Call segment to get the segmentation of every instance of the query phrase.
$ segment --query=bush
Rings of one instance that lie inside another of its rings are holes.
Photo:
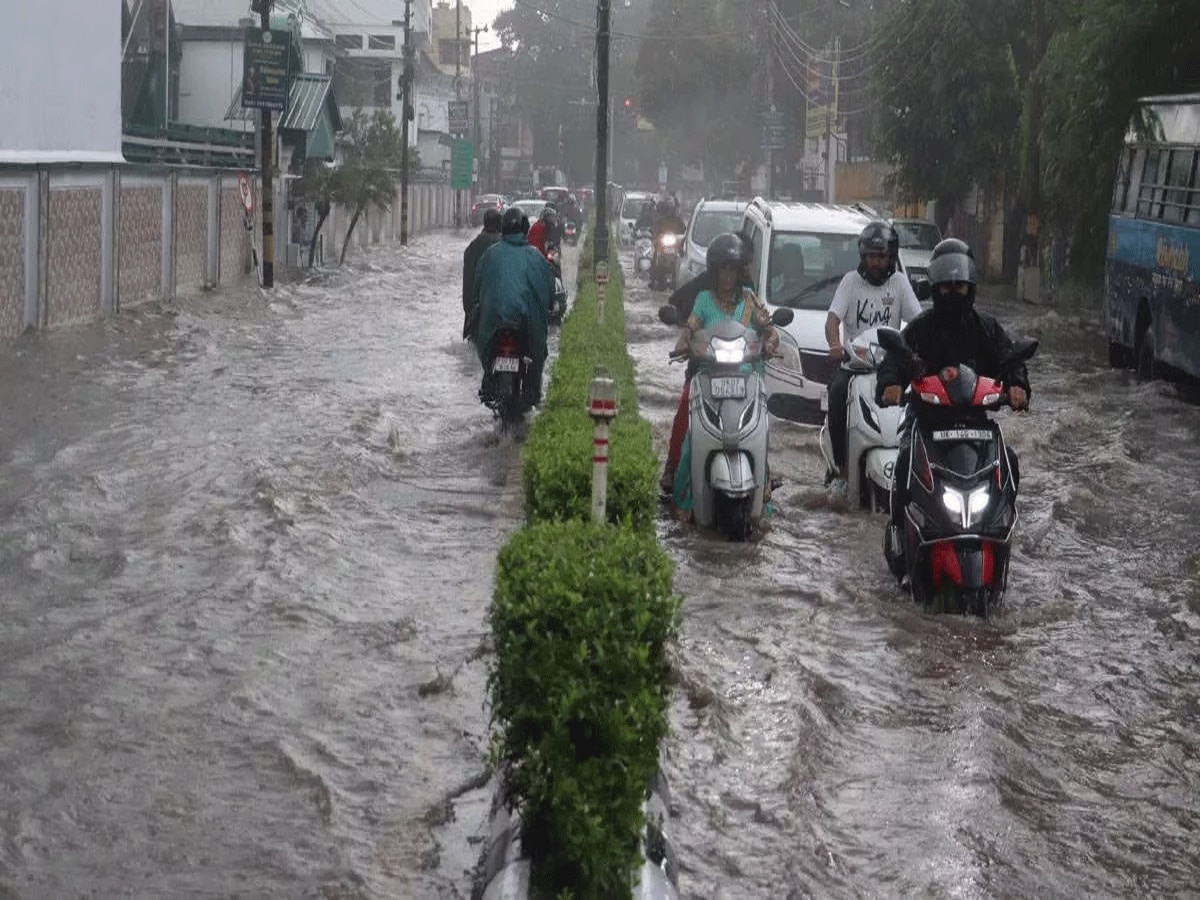
[[[490,618],[496,653],[489,679],[495,733],[491,756],[522,815],[522,845],[532,861],[536,887],[551,894],[569,888],[576,900],[628,896],[644,824],[642,809],[648,784],[657,769],[669,694],[666,648],[677,630],[679,600],[671,594],[671,564],[650,533],[583,521],[530,524],[514,535],[499,556],[496,587]]]
[[[654,452],[650,424],[638,416],[635,367],[626,350],[622,288],[619,266],[614,266],[606,297],[604,322],[597,322],[597,288],[592,279],[581,274],[575,301],[563,324],[559,353],[553,369],[542,412],[534,419],[524,453],[523,479],[528,522],[591,517],[591,500],[593,423],[585,412],[590,383],[597,366],[605,368],[617,383],[620,411],[610,430],[607,499],[607,512],[610,522],[629,521],[635,528],[653,530],[656,507],[658,461]]]

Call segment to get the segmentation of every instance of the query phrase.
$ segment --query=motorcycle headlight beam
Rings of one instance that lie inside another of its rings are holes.
[[[961,527],[968,528],[987,508],[990,502],[990,495],[988,486],[984,485],[973,489],[969,494],[948,486],[944,487],[942,495],[942,503],[950,513],[959,517]]]
[[[733,341],[714,337],[711,341],[711,347],[714,358],[717,363],[739,363],[744,360],[747,343],[744,337],[739,337]]]

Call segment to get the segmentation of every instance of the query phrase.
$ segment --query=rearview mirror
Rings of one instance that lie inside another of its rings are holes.
[[[776,309],[771,316],[772,324],[778,326],[785,326],[791,323],[794,318],[794,310],[784,307]]]
[[[1002,368],[1026,362],[1034,356],[1039,346],[1039,340],[1030,338],[1023,338],[1015,341],[1011,351],[1006,356],[1002,364]]]
[[[930,282],[924,278],[913,283],[914,291],[919,301],[929,300],[932,296],[932,287]]]
[[[678,311],[673,305],[667,304],[659,308],[658,315],[661,322],[668,325],[679,325],[679,316]]]

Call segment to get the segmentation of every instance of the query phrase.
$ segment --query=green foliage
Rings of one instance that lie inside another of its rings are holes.
[[[550,895],[568,888],[577,900],[628,896],[644,823],[642,804],[659,760],[659,744],[665,733],[669,689],[666,651],[677,630],[679,604],[671,589],[671,565],[652,534],[581,521],[532,524],[515,534],[499,556],[496,589],[490,617],[496,653],[488,682],[495,725],[491,756],[523,818],[523,848],[532,861],[536,887]]]
[[[591,276],[591,241],[584,250],[577,296],[563,324],[559,354],[552,371],[543,409],[534,421],[525,447],[523,475],[527,517],[530,522],[559,519],[590,518],[591,500],[593,423],[585,412],[590,383],[597,366],[603,366],[616,381],[620,410],[610,429],[610,451],[607,481],[607,514],[612,522],[628,521],[641,530],[652,531],[656,508],[657,458],[653,451],[650,424],[638,415],[634,363],[627,353],[619,265],[610,266],[611,280],[607,287],[603,322],[597,322],[597,289]]]
[[[1126,131],[1140,96],[1200,89],[1200,41],[1195,40],[1196,8],[1194,0],[1081,0],[1067,24],[1052,41],[1047,66],[1048,93],[1041,142],[1045,199],[1049,221],[1073,240],[1073,264],[1096,270],[1103,259],[1108,211],[1115,168]]]
[[[352,210],[352,217],[342,248],[341,261],[344,261],[355,228],[363,212],[372,207],[384,211],[390,208],[396,189],[396,171],[402,163],[401,131],[390,110],[377,109],[369,116],[361,109],[356,109],[345,123],[344,132],[346,143],[343,162],[334,177],[333,192],[335,200]]]

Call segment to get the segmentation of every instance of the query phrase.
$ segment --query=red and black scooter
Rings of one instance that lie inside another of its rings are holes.
[[[1018,517],[1016,505],[1019,475],[1006,448],[1001,429],[989,414],[1011,404],[1004,384],[962,365],[926,375],[898,331],[880,328],[879,343],[908,362],[909,370],[918,372],[904,398],[914,419],[908,471],[896,471],[893,477],[907,479],[909,495],[902,536],[889,523],[884,532],[884,553],[891,571],[902,580],[907,579],[913,599],[932,612],[954,612],[985,617],[1001,602],[1006,588],[1012,536]],[[1030,359],[1038,348],[1037,340],[1021,340],[1002,363],[1002,371]]]

